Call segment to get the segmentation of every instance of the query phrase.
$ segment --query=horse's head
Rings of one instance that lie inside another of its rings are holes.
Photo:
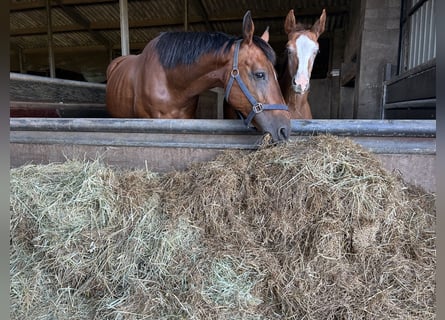
[[[261,37],[254,36],[254,25],[251,17],[250,10],[244,15],[243,26],[243,38],[234,42],[231,51],[232,56],[230,70],[227,75],[225,90],[225,97],[232,107],[240,113],[245,119],[246,126],[252,123],[260,131],[271,135],[273,142],[277,142],[287,140],[290,134],[290,116],[286,106],[282,95],[274,68],[275,58],[275,53],[268,43],[269,32],[267,29]]]
[[[291,9],[288,14],[285,21],[284,28],[288,36],[287,48],[288,56],[288,64],[289,72],[292,78],[292,88],[296,93],[303,94],[309,90],[310,84],[310,80],[313,64],[316,56],[319,51],[318,37],[324,32],[326,19],[326,13],[324,8],[321,15],[311,28],[306,28],[300,24],[297,24],[293,9]]]

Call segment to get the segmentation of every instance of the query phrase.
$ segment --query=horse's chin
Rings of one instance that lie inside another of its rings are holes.
[[[261,139],[261,141],[260,145],[263,146],[269,146],[274,144],[277,143],[273,141],[272,135],[268,132],[264,133]]]
[[[270,132],[265,132],[261,138],[260,145],[262,147],[268,147],[273,146],[284,143],[288,141],[288,139],[280,139],[274,138]]]
[[[292,90],[297,94],[303,95],[307,93],[308,91],[309,93],[309,86],[307,89],[303,90],[302,91],[301,86],[298,86],[292,85]]]

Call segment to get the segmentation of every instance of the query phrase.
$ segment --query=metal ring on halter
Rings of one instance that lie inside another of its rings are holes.
[[[263,105],[262,103],[258,102],[256,104],[252,106],[252,111],[257,114],[258,113],[262,112],[264,110]]]
[[[236,77],[239,75],[239,69],[235,68],[233,69],[232,69],[231,73],[231,77],[235,78]]]

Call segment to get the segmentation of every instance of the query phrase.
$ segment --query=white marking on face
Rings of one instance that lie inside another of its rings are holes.
[[[309,79],[308,69],[309,71],[309,62],[311,69],[314,60],[313,58],[318,51],[318,44],[305,35],[301,35],[296,41],[297,54],[299,62],[298,71],[297,69],[297,74],[306,75]]]
[[[298,60],[298,68],[292,80],[292,87],[296,93],[303,93],[309,90],[310,84],[310,74],[312,70],[312,66],[316,55],[318,51],[318,44],[305,35],[301,35],[295,42]]]

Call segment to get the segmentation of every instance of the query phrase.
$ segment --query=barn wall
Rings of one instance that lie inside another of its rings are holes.
[[[358,95],[357,108],[355,114],[357,118],[379,119],[381,116],[382,92],[384,76],[384,68],[387,63],[397,64],[400,16],[400,1],[394,0],[367,0],[365,13],[361,43],[359,79],[358,86]]]
[[[324,79],[311,79],[311,90],[308,97],[312,113],[314,119],[342,119],[339,110],[341,101],[340,98],[340,80],[339,75],[342,63],[344,59],[345,40],[345,30],[340,30],[332,33],[330,41],[330,68]]]
[[[324,79],[311,79],[311,90],[309,94],[308,98],[311,108],[312,114],[314,119],[330,119],[331,109],[333,101],[331,97],[332,92],[331,87],[331,79],[328,78]]]
[[[364,16],[365,0],[358,0],[356,1],[352,1],[350,6],[349,23],[347,30],[345,32],[344,48],[343,59],[340,68],[339,111],[338,112],[339,118],[344,119],[352,119],[354,116],[354,105],[356,104],[355,89],[355,85],[359,67],[358,61],[363,25],[362,21]]]
[[[340,108],[338,111],[338,118],[341,119],[353,119],[353,109],[355,98],[355,88],[350,86],[341,86],[339,95],[341,96],[339,97],[340,103]]]
[[[401,2],[397,0],[362,0],[351,2],[350,21],[346,37],[344,53],[344,61],[341,67],[340,109],[339,113],[341,118],[372,119],[381,119],[382,93],[384,68],[387,63],[397,65],[400,24],[400,9]]]

